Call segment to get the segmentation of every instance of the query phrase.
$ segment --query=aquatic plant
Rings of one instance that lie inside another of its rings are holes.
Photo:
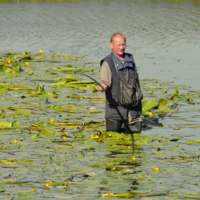
[[[195,169],[199,164],[199,152],[191,149],[199,146],[199,138],[192,137],[200,127],[198,117],[200,91],[190,91],[189,87],[153,79],[140,80],[144,97],[142,104],[143,108],[142,117],[144,121],[142,133],[133,135],[110,132],[105,132],[104,112],[105,100],[104,94],[97,93],[97,84],[79,73],[85,73],[99,81],[99,67],[93,62],[87,59],[82,55],[75,55],[47,54],[41,50],[35,54],[26,52],[15,53],[11,52],[0,55],[1,59],[0,64],[0,91],[1,105],[0,120],[1,152],[0,165],[2,170],[1,175],[0,188],[1,196],[5,199],[34,199],[51,198],[62,199],[67,197],[80,199],[115,198],[137,198],[148,197],[157,198],[161,196],[168,198],[200,198],[198,183],[199,172]],[[187,151],[182,147],[193,147]]]

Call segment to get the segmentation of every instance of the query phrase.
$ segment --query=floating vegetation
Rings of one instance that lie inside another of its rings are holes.
[[[80,73],[84,73],[99,81],[99,65],[86,59],[84,55],[76,55],[46,54],[41,50],[35,54],[26,52],[18,53],[9,52],[0,55],[0,96],[1,100],[0,109],[0,131],[1,141],[0,146],[1,152],[0,165],[2,170],[0,174],[1,196],[5,199],[67,199],[111,199],[146,198],[159,199],[159,197],[185,199],[200,198],[199,181],[199,147],[200,139],[198,134],[200,126],[199,113],[199,101],[200,91],[190,91],[189,87],[152,79],[141,80],[141,84],[144,95],[142,106],[143,130],[141,134],[137,133],[132,136],[128,134],[121,134],[113,132],[105,132],[104,111],[105,103],[104,94],[97,92],[97,84]]]

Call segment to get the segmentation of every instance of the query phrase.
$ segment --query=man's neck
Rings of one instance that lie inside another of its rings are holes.
[[[114,55],[120,59],[120,60],[124,60],[125,58],[125,54],[121,55],[123,56],[117,55],[116,54]]]

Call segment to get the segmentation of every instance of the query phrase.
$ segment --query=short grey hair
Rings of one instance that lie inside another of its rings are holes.
[[[126,37],[121,33],[117,32],[113,34],[112,35],[110,38],[110,43],[112,43],[114,38],[118,36],[120,36],[124,38],[126,42]]]

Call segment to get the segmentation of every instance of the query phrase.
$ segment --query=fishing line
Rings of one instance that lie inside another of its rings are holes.
[[[95,82],[104,90],[103,86],[96,80],[88,75],[81,73],[76,73],[82,75],[83,75],[89,78]]]

